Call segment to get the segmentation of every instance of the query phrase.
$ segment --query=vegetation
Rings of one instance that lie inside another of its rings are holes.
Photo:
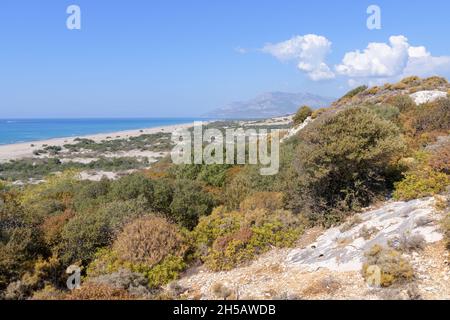
[[[370,203],[376,195],[388,189],[394,177],[396,161],[404,150],[404,146],[397,127],[392,123],[379,117],[367,108],[358,107],[341,111],[337,115],[324,117],[318,120],[301,134],[301,141],[297,147],[294,165],[296,179],[288,192],[288,206],[293,209],[312,213],[311,219],[327,223],[338,218],[338,213],[332,211],[341,210],[345,211],[357,209]]]
[[[162,286],[178,278],[186,268],[202,264],[211,270],[227,270],[245,264],[273,247],[288,247],[293,245],[306,228],[319,224],[327,227],[346,221],[341,227],[342,232],[361,222],[354,213],[378,199],[389,197],[405,200],[442,194],[449,186],[449,99],[442,99],[417,106],[406,93],[415,88],[437,87],[446,89],[450,86],[440,78],[422,79],[413,76],[398,84],[353,90],[331,108],[313,112],[304,106],[295,117],[298,124],[310,115],[315,120],[280,146],[280,172],[274,176],[260,176],[258,165],[173,165],[167,157],[147,170],[148,161],[134,158],[103,158],[86,164],[61,161],[67,151],[92,155],[127,150],[166,151],[171,142],[166,133],[126,139],[110,139],[97,143],[83,138],[61,149],[47,146],[38,152],[39,158],[0,163],[0,297],[11,299],[118,299],[157,298]],[[393,248],[374,247],[367,253],[362,275],[368,279],[371,275],[371,265],[380,268],[382,287],[412,280],[412,268],[399,251],[419,250],[423,244],[420,238],[408,235],[398,241],[399,247]],[[141,171],[113,180],[82,181],[78,172],[89,169],[119,171],[137,168]],[[65,269],[72,264],[82,269],[82,288],[71,293],[67,291]],[[228,288],[218,285],[212,289],[217,297],[225,299],[233,295]],[[239,122],[227,121],[207,125],[222,130],[239,126]],[[359,235],[366,240],[372,239],[380,230],[373,228],[362,228]],[[443,219],[442,228],[450,244],[449,217]],[[44,179],[36,184],[13,185],[12,181],[19,180],[26,182],[30,179]],[[438,205],[446,217],[448,203]],[[264,128],[255,122],[247,127]],[[415,221],[425,226],[430,221]]]
[[[31,159],[14,160],[9,162],[0,164],[0,179],[7,180],[20,180],[27,181],[30,179],[42,179],[49,174],[61,172],[68,170],[96,170],[117,171],[121,171],[133,169],[142,169],[148,167],[149,165],[148,159],[138,160],[140,159],[129,157],[120,157],[118,158],[101,158],[86,164],[77,162],[61,162],[61,160],[57,158]]]
[[[402,257],[401,253],[393,249],[387,249],[375,244],[365,255],[367,259],[363,265],[362,273],[365,279],[370,282],[372,279],[375,283],[370,283],[383,287],[388,287],[394,284],[402,283],[410,281],[414,278],[414,272],[409,262]],[[381,281],[376,284],[377,280]]]
[[[313,112],[311,108],[307,106],[303,106],[299,108],[294,117],[293,120],[294,125],[299,125],[303,123],[308,117],[312,115]]]

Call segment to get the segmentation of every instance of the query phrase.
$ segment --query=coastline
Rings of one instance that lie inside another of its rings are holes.
[[[184,129],[192,127],[194,123],[190,123],[178,124],[148,128],[127,130],[112,132],[80,136],[66,137],[26,142],[12,144],[0,145],[0,162],[2,162],[24,158],[33,157],[33,151],[41,149],[46,146],[63,146],[66,144],[74,143],[74,139],[90,139],[96,142],[99,142],[103,140],[111,140],[135,137],[145,134],[155,134],[160,132],[171,133],[178,129]]]

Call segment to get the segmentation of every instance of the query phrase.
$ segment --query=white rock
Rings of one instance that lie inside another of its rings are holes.
[[[410,95],[410,96],[414,101],[417,105],[425,103],[432,102],[440,98],[444,98],[447,97],[447,92],[446,92],[435,90],[431,91],[419,91]]]

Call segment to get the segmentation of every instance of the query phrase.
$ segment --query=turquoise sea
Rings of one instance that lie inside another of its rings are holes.
[[[190,118],[159,118],[119,119],[116,118],[112,119],[0,119],[0,145],[49,139],[51,138],[72,137],[102,133],[116,132],[117,131],[149,128],[186,123],[190,123],[200,119]]]

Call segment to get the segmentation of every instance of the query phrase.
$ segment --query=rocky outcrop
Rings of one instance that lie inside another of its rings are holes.
[[[447,92],[440,91],[436,90],[424,90],[426,91],[421,91],[411,94],[410,96],[414,101],[417,105],[432,102],[438,99],[447,97]]]

